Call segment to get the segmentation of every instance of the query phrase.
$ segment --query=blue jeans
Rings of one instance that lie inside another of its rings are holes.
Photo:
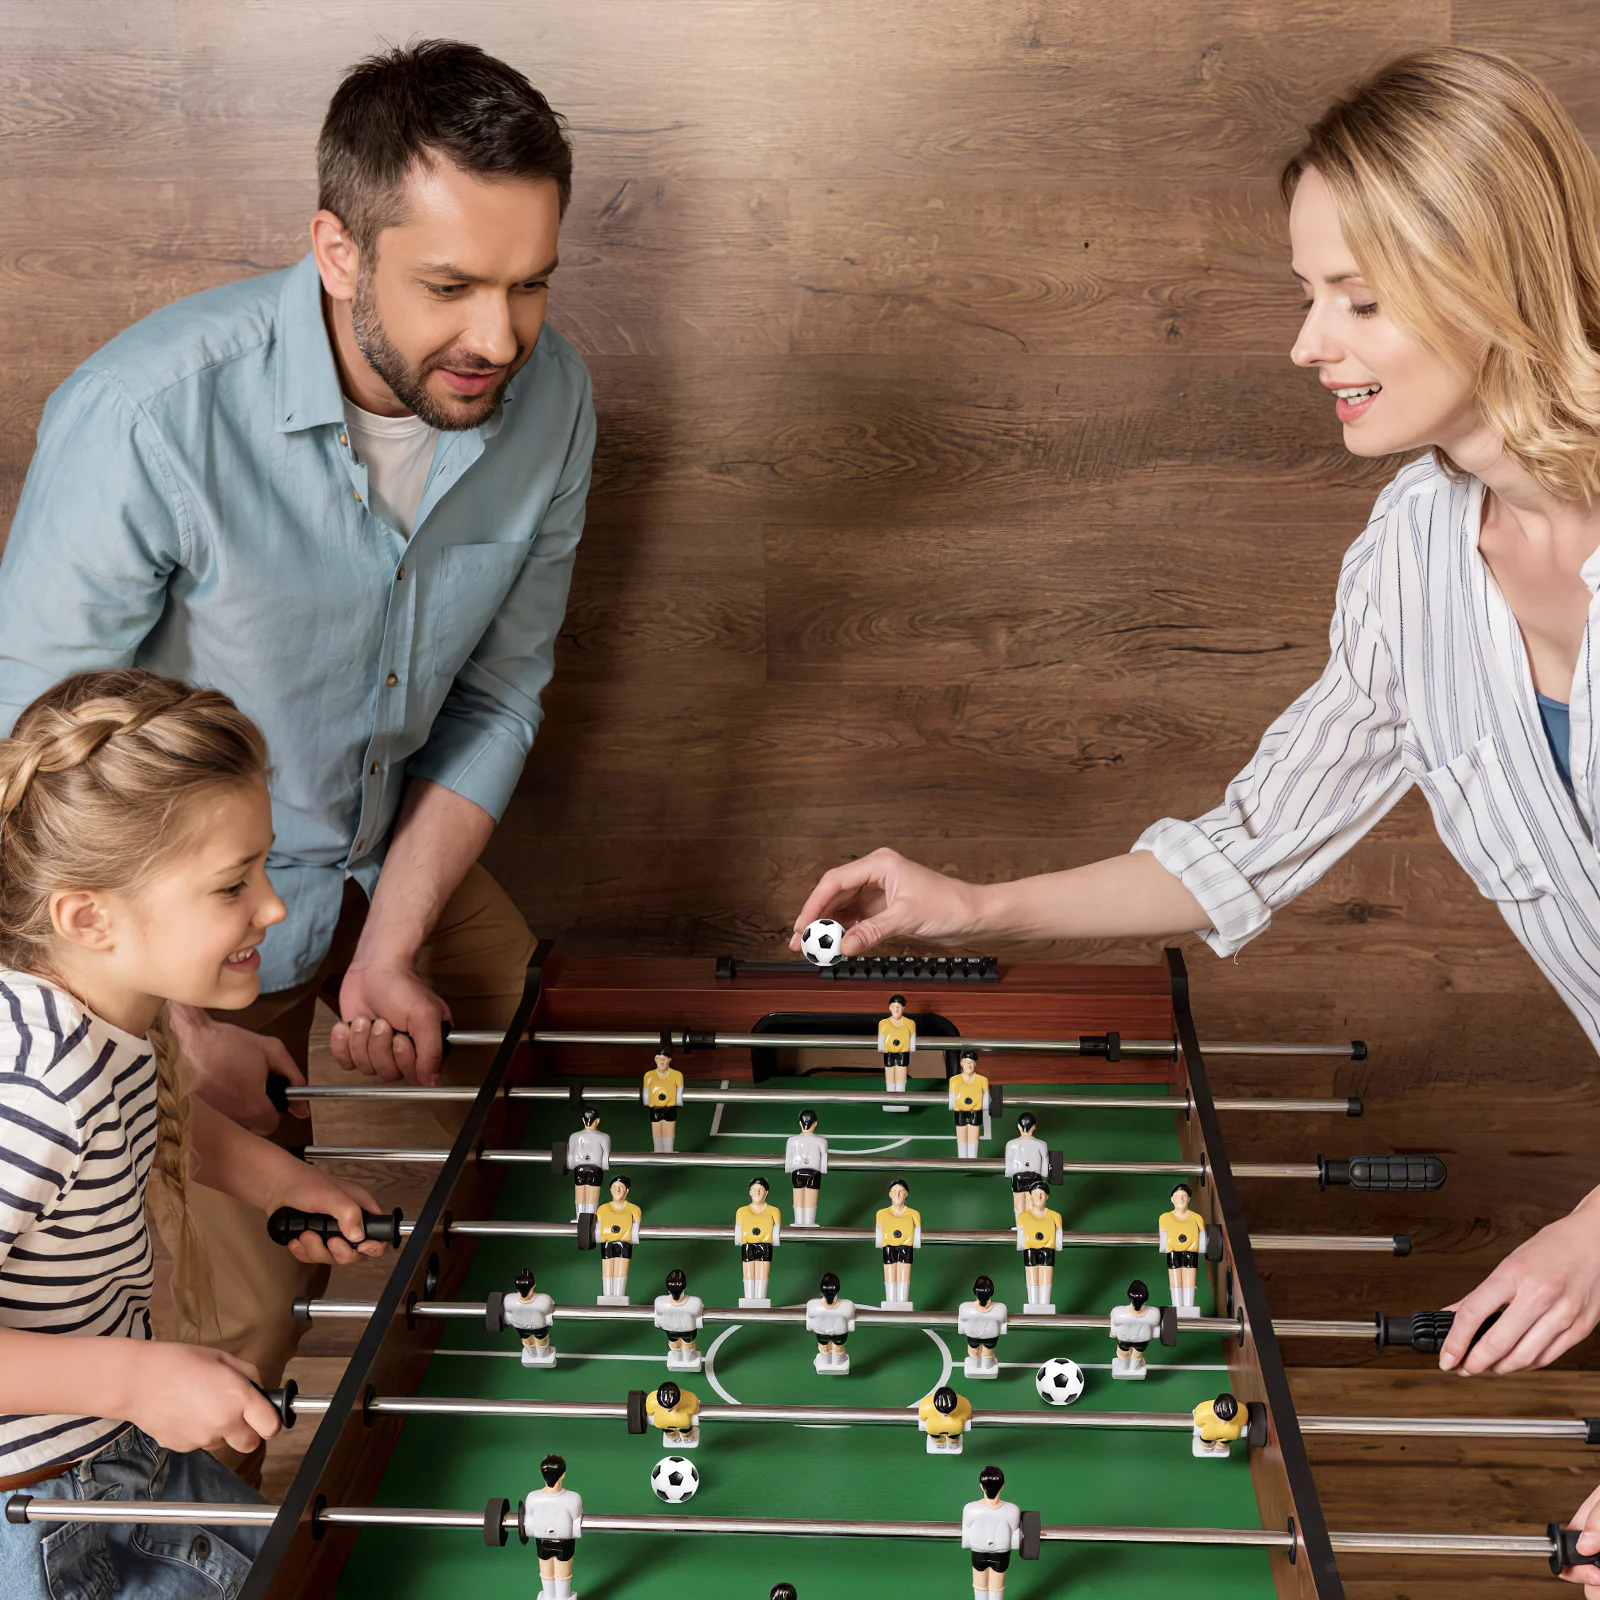
[[[205,1528],[190,1525],[80,1522],[37,1522],[14,1526],[0,1519],[0,1596],[10,1600],[234,1600],[267,1533],[266,1526]],[[263,1498],[203,1451],[172,1454],[131,1424],[107,1446],[25,1493],[40,1499],[125,1500],[261,1503]]]

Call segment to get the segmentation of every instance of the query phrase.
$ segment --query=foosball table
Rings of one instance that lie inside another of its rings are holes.
[[[1577,1561],[1573,1535],[1554,1526],[1513,1536],[1328,1529],[1305,1453],[1308,1433],[1600,1440],[1596,1420],[1297,1416],[1278,1345],[1281,1339],[1364,1340],[1432,1356],[1449,1330],[1449,1313],[1357,1311],[1274,1325],[1255,1262],[1265,1252],[1410,1252],[1405,1236],[1252,1232],[1239,1205],[1238,1176],[1381,1190],[1437,1188],[1447,1175],[1433,1156],[1356,1154],[1231,1167],[1218,1113],[1279,1116],[1320,1146],[1364,1111],[1357,1100],[1213,1099],[1206,1053],[1364,1054],[1363,1045],[1199,1043],[1178,952],[1161,967],[1081,966],[955,958],[863,958],[818,972],[799,962],[569,957],[543,947],[481,1088],[310,1088],[296,1094],[460,1100],[461,1129],[448,1149],[311,1146],[310,1160],[429,1163],[439,1171],[418,1214],[369,1217],[368,1234],[396,1242],[392,1275],[375,1301],[303,1301],[296,1314],[363,1324],[355,1351],[333,1395],[274,1392],[286,1424],[316,1429],[281,1507],[58,1506],[14,1496],[12,1518],[271,1523],[244,1596],[646,1595],[669,1583],[708,1596],[952,1594],[1154,1593],[1201,1597],[1340,1596],[1339,1554]],[[912,1086],[891,1091],[881,1071],[885,1038],[911,1063]],[[333,1222],[290,1213],[271,1220],[281,1237]]]

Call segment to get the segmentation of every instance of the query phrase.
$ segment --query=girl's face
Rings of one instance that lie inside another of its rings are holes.
[[[286,909],[266,877],[265,858],[274,837],[267,785],[261,780],[219,789],[194,801],[193,842],[181,858],[132,894],[57,895],[58,930],[65,920],[69,942],[89,950],[109,990],[210,1008],[240,1009],[255,1001],[259,992],[259,945],[268,927],[283,920]]]
[[[1300,179],[1290,210],[1292,269],[1305,293],[1305,318],[1290,354],[1296,365],[1317,370],[1343,429],[1345,447],[1353,454],[1366,457],[1418,452],[1436,444],[1451,454],[1451,442],[1464,439],[1482,425],[1471,367],[1437,356],[1387,316],[1346,244],[1331,192],[1319,172],[1309,168]]]

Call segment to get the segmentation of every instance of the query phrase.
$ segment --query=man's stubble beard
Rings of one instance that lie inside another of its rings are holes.
[[[474,401],[458,401],[458,406],[474,408],[469,411],[443,409],[425,385],[437,356],[447,352],[438,352],[418,368],[411,365],[390,339],[378,313],[371,272],[364,267],[360,270],[352,310],[352,333],[358,349],[375,372],[385,381],[397,400],[429,426],[442,431],[465,431],[482,425],[500,401],[510,377],[509,372],[490,393]]]

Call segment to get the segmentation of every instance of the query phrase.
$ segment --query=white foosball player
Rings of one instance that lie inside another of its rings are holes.
[[[800,1111],[798,1120],[800,1132],[787,1138],[785,1154],[785,1170],[791,1178],[793,1207],[793,1227],[813,1227],[817,1225],[817,1212],[822,1177],[827,1172],[828,1140],[816,1132],[818,1121],[815,1111],[808,1108]]]
[[[538,1600],[577,1600],[572,1589],[572,1569],[575,1544],[582,1534],[583,1503],[578,1493],[564,1488],[566,1464],[561,1455],[549,1454],[539,1463],[544,1486],[527,1494],[520,1513],[520,1533],[535,1544],[541,1582]]]
[[[558,1355],[549,1335],[555,1303],[548,1293],[536,1292],[534,1273],[524,1266],[515,1278],[516,1294],[503,1296],[502,1314],[505,1324],[517,1330],[522,1336],[521,1362],[524,1366],[544,1368],[555,1367]]]
[[[1113,1379],[1142,1380],[1147,1376],[1145,1351],[1152,1338],[1160,1332],[1161,1310],[1149,1304],[1149,1289],[1142,1280],[1134,1280],[1128,1287],[1129,1304],[1112,1308],[1109,1320],[1110,1337],[1117,1342],[1117,1352],[1113,1359],[1111,1373]]]
[[[695,1336],[703,1326],[704,1308],[701,1298],[687,1294],[688,1281],[685,1271],[675,1268],[668,1273],[665,1281],[666,1293],[656,1297],[654,1303],[654,1325],[668,1337],[667,1369],[681,1371],[702,1371],[703,1355],[698,1349]]]
[[[609,1169],[611,1140],[608,1134],[599,1131],[600,1113],[593,1107],[585,1107],[582,1116],[583,1127],[569,1136],[566,1153],[566,1164],[573,1177],[575,1205],[575,1217],[596,1212],[604,1175]]]
[[[971,1553],[972,1585],[975,1596],[1002,1596],[1011,1553],[1021,1548],[1021,1509],[1000,1497],[1006,1478],[998,1466],[988,1465],[978,1475],[983,1498],[966,1504],[962,1513],[961,1546]]]
[[[999,1369],[995,1349],[998,1339],[1007,1332],[1007,1306],[994,1300],[995,1287],[988,1275],[979,1275],[973,1283],[973,1300],[958,1305],[958,1334],[967,1339],[967,1354],[963,1363],[964,1374],[969,1378],[992,1379],[999,1377]]]
[[[1017,1137],[1006,1142],[1004,1153],[1004,1172],[1013,1192],[1014,1214],[1020,1214],[1027,1202],[1027,1194],[1035,1177],[1048,1179],[1050,1167],[1048,1145],[1036,1135],[1037,1122],[1032,1113],[1024,1111],[1017,1119]]]
[[[806,1329],[816,1337],[818,1348],[814,1360],[814,1370],[821,1375],[849,1375],[850,1359],[845,1347],[847,1337],[856,1328],[856,1308],[854,1302],[840,1297],[840,1280],[833,1272],[822,1274],[819,1284],[819,1296],[806,1303]]]

